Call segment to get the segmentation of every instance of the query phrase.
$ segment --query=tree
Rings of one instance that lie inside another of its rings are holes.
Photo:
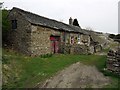
[[[116,34],[114,38],[116,39],[120,39],[120,34],[117,34],[117,36]]]
[[[10,23],[8,19],[9,10],[5,9],[2,9],[2,39],[4,40],[2,40],[4,44],[7,40],[7,36],[8,32],[10,29]]]
[[[78,22],[76,18],[75,20],[74,18],[73,25],[76,26],[80,27]]]
[[[120,44],[120,34],[116,34],[118,35],[115,35],[114,40],[115,41],[119,42]]]
[[[120,34],[114,35],[115,34],[110,34],[109,37],[113,39],[115,41],[119,42],[120,44]]]
[[[3,31],[8,30],[9,30],[10,23],[9,22],[8,17],[7,19],[9,11],[5,9],[3,9],[2,12],[2,30],[5,30]]]
[[[110,34],[109,37],[113,39],[115,38],[115,35],[114,34]]]
[[[85,29],[90,31],[94,31],[95,30],[91,27],[86,27]]]

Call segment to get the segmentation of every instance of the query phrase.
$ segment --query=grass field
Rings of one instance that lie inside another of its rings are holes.
[[[94,65],[99,69],[97,70],[103,71],[103,68],[105,68],[105,63],[107,59],[106,56],[90,55],[69,55],[59,54],[53,55],[50,57],[41,57],[28,57],[24,55],[20,54],[17,53],[11,50],[3,49],[3,81],[4,83],[3,87],[8,88],[25,88],[27,87],[32,88],[36,86],[37,84],[42,82],[48,78],[49,78],[54,75],[59,71],[70,65],[79,61],[85,64],[90,65]],[[118,77],[110,73],[104,72],[102,72],[106,75],[107,75],[111,76],[112,80],[112,83],[106,87],[114,88],[118,87]]]

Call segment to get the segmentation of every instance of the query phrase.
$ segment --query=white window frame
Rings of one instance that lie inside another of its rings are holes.
[[[80,34],[78,34],[78,44],[82,43],[81,42]]]

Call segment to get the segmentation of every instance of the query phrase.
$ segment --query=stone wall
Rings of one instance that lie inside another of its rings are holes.
[[[108,58],[107,63],[107,70],[111,71],[112,72],[116,73],[120,75],[120,47],[118,50],[114,51],[115,50],[110,50],[108,53],[107,60]]]
[[[88,46],[86,45],[75,45],[71,47],[71,54],[88,54]]]
[[[19,14],[16,10],[12,10],[14,11],[11,11],[8,17],[9,21],[10,19],[11,24],[12,24],[12,20],[17,20],[17,29],[12,29],[12,25],[11,27],[11,30],[9,30],[8,41],[9,41],[8,44],[9,46],[18,51],[24,54],[30,55],[31,51],[30,47],[31,41],[31,33],[30,35],[31,31],[31,24],[27,21],[26,20],[24,17],[23,18],[21,14]]]
[[[90,39],[89,35],[84,35],[82,34],[80,38],[81,38],[81,44],[84,45],[90,46]]]
[[[34,25],[32,25],[31,28],[32,28],[31,37],[31,53],[32,51],[31,55],[34,56],[38,56],[44,54],[49,54],[53,53],[51,49],[51,45],[50,36],[52,35],[57,36],[61,36],[61,32],[53,30],[53,29],[48,28]]]
[[[90,40],[88,36],[86,35],[80,35],[81,38],[81,44],[77,44],[75,41],[74,44],[73,44],[68,43],[67,45],[68,40],[67,42],[67,38],[69,38],[69,43],[70,41],[70,37],[74,36],[74,38],[78,38],[78,34],[74,33],[72,33],[64,32],[67,34],[66,37],[65,42],[63,39],[63,32],[62,32],[55,30],[45,27],[38,26],[34,25],[31,26],[32,30],[31,35],[31,39],[32,43],[31,44],[31,49],[32,53],[31,53],[34,57],[34,55],[37,56],[43,54],[47,54],[54,53],[51,50],[51,45],[50,36],[52,35],[56,36],[60,36],[61,39],[60,44],[60,51],[59,49],[60,53],[78,54],[87,54],[88,52],[88,46],[90,42]],[[86,39],[86,42],[89,42],[87,43],[83,43],[82,41],[85,41]]]
[[[61,48],[61,52],[65,54],[88,54],[89,52],[89,47],[85,45],[80,45],[79,44],[77,45],[78,44],[74,45],[67,44],[69,45],[65,44],[67,45],[62,45]]]

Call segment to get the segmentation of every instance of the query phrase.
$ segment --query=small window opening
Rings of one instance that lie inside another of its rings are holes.
[[[12,20],[12,29],[17,29],[17,20]]]

